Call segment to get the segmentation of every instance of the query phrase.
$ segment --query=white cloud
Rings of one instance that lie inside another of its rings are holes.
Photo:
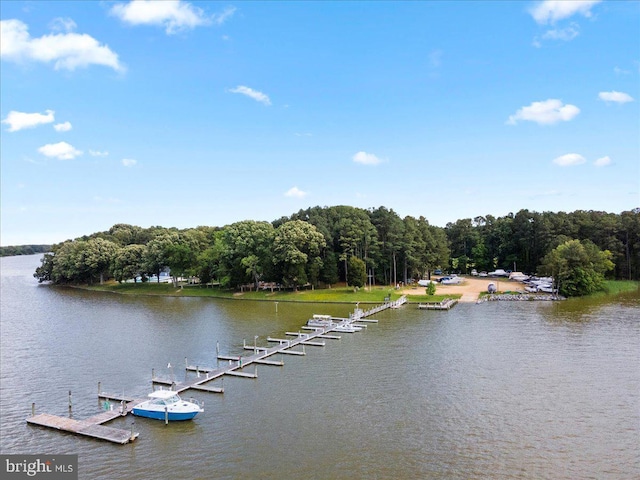
[[[20,20],[13,19],[0,21],[0,57],[4,60],[17,62],[34,61],[46,63],[53,62],[55,70],[64,69],[72,71],[79,67],[85,67],[94,64],[110,67],[117,71],[124,71],[124,67],[120,63],[117,54],[110,50],[108,46],[100,44],[97,40],[87,34],[67,33],[59,33],[47,35],[37,38],[32,38],[29,33],[27,25]],[[71,23],[67,23],[68,28]]]
[[[14,132],[22,129],[35,127],[41,124],[51,123],[54,122],[54,111],[46,109],[45,114],[37,113],[29,113],[14,111],[10,111],[6,118],[1,122],[9,125],[8,132]]]
[[[355,154],[352,158],[354,162],[359,163],[365,165],[376,165],[382,162],[382,159],[373,154],[364,152],[365,151],[360,151]]]
[[[132,167],[136,165],[138,160],[125,158],[123,159],[122,160],[122,164],[126,167]]]
[[[83,152],[76,149],[71,145],[65,142],[61,142],[54,144],[47,144],[39,148],[38,151],[42,154],[48,157],[57,158],[63,160],[68,160],[73,159],[78,156],[82,155]]]
[[[254,90],[248,87],[240,85],[235,88],[229,90],[229,92],[242,94],[251,98],[266,105],[271,105],[271,101],[267,95],[259,91]]]
[[[540,24],[552,24],[560,20],[571,17],[576,14],[580,14],[586,17],[592,17],[591,9],[602,0],[543,0],[545,1],[539,2],[530,9],[530,13],[536,22]]]
[[[109,152],[107,151],[102,151],[104,152],[92,150],[90,148],[89,153],[90,155],[96,157],[105,157],[109,155]]]
[[[611,164],[611,160],[609,156],[606,156],[599,158],[594,161],[594,165],[597,167],[602,167],[607,166]]]
[[[569,153],[556,158],[552,161],[557,165],[562,166],[573,166],[585,163],[585,159],[582,155],[574,153]]]
[[[235,7],[228,7],[224,9],[222,13],[213,15],[213,20],[217,25],[221,25],[224,23],[235,13],[236,9]]]
[[[542,39],[546,40],[550,40],[571,41],[579,35],[579,26],[575,23],[565,28],[549,30],[542,35]]]
[[[72,19],[59,17],[53,20],[50,27],[52,31],[57,32],[70,32],[74,31],[77,25]]]
[[[153,25],[164,26],[166,34],[174,34],[184,30],[192,29],[198,26],[210,24],[210,19],[206,17],[203,10],[188,3],[177,0],[156,1],[152,0],[134,0],[126,4],[117,4],[111,8],[110,13],[116,16],[126,23],[133,25]],[[236,9],[227,14],[228,9],[218,16],[214,16],[214,21],[219,24],[224,22]]]
[[[514,126],[519,121],[532,121],[541,124],[553,124],[559,121],[568,121],[572,119],[580,113],[580,109],[573,105],[568,104],[564,105],[561,100],[555,99],[550,99],[540,102],[533,102],[531,105],[520,108],[515,114],[510,116],[506,123]]]
[[[284,195],[288,197],[292,197],[301,198],[305,197],[308,193],[301,190],[296,186],[294,186],[286,192],[285,193]]]
[[[72,126],[70,122],[67,121],[62,123],[56,124],[54,125],[54,129],[59,132],[66,132],[71,130]]]
[[[599,92],[599,99],[608,102],[613,102],[622,104],[634,101],[632,97],[626,93],[614,91],[608,92]]]

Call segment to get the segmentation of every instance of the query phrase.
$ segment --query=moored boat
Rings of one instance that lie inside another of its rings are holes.
[[[335,325],[334,331],[344,333],[354,333],[362,330],[363,327],[356,326],[351,324],[341,324],[336,326]]]
[[[328,327],[332,327],[336,325],[333,321],[330,315],[326,315],[314,314],[312,318],[307,321],[307,326],[314,327],[321,327],[323,328]]]
[[[139,404],[131,410],[134,415],[148,418],[175,421],[188,420],[193,419],[196,415],[204,410],[201,404],[191,401],[184,401],[176,392],[169,390],[157,390],[148,395],[149,399]]]

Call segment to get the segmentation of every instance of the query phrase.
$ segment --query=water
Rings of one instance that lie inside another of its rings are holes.
[[[306,357],[283,356],[285,367],[259,366],[258,379],[224,378],[225,394],[189,393],[205,403],[205,411],[193,421],[169,424],[135,417],[135,430],[141,434],[135,442],[121,446],[26,425],[33,401],[38,412],[68,415],[68,391],[72,391],[73,415],[79,419],[99,412],[97,381],[105,391],[143,397],[150,390],[151,368],[158,376],[184,378],[184,357],[192,364],[216,367],[216,341],[222,354],[242,354],[243,340],[265,346],[267,335],[282,338],[285,331],[296,330],[315,312],[346,316],[354,306],[278,303],[269,303],[193,298],[137,298],[38,285],[32,276],[41,256],[1,258],[0,449],[3,454],[78,454],[81,479],[189,479],[284,478],[343,479],[484,478],[623,479],[640,478],[640,296],[636,293],[608,299],[555,303],[543,302],[460,304],[447,312],[421,311],[410,305],[378,314],[379,323],[321,347],[306,347]],[[129,431],[134,417],[125,417],[109,424]]]

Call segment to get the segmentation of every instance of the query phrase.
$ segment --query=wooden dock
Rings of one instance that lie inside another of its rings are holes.
[[[139,434],[135,432],[109,427],[86,420],[79,420],[43,413],[27,418],[29,424],[47,427],[76,434],[121,444],[125,444],[136,439]]]
[[[243,345],[244,349],[253,351],[252,355],[245,356],[217,355],[217,359],[229,362],[215,368],[188,365],[185,358],[185,370],[196,374],[195,378],[177,383],[176,381],[157,378],[152,371],[152,383],[166,385],[179,394],[190,389],[214,393],[224,393],[224,388],[205,385],[226,375],[253,379],[257,378],[257,365],[284,366],[284,361],[274,361],[267,358],[277,354],[305,355],[304,345],[321,347],[325,345],[324,339],[340,339],[340,336],[330,334],[337,328],[349,326],[356,322],[378,322],[367,317],[389,308],[397,308],[407,302],[404,296],[397,301],[389,302],[366,311],[358,309],[347,318],[331,317],[336,323],[324,328],[315,328],[311,331],[285,333],[292,338],[282,339],[268,337],[267,341],[278,344],[273,346]],[[104,424],[117,418],[128,415],[136,405],[146,400],[129,398],[123,396],[103,394],[98,383],[98,397],[104,400],[105,411],[91,417],[81,420],[43,413],[35,415],[35,403],[32,407],[32,414],[27,420],[27,424],[45,427],[120,444],[125,444],[136,439],[140,435],[133,431],[133,423],[131,431],[105,426]],[[254,373],[246,372],[242,369],[254,364]],[[71,414],[71,395],[70,393],[69,411]],[[301,345],[302,350],[295,349]]]
[[[458,303],[458,299],[446,298],[439,302],[434,302],[420,303],[418,306],[419,309],[434,310],[448,310]]]
[[[139,436],[139,432],[134,432],[133,425],[130,431],[122,429],[105,426],[103,424],[130,413],[134,406],[145,400],[143,399],[130,399],[126,402],[122,401],[118,404],[112,406],[113,408],[85,419],[81,420],[44,413],[39,414],[35,414],[35,406],[33,406],[33,415],[27,418],[27,423],[33,425],[55,429],[66,432],[119,444],[125,444],[135,440]],[[107,398],[115,399],[114,395]]]

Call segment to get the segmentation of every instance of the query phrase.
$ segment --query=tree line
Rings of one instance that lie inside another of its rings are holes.
[[[558,275],[576,268],[564,258],[576,249],[564,249],[561,256],[548,257],[554,250],[571,241],[579,242],[587,258],[600,251],[605,255],[598,267],[598,280],[606,274],[619,278],[638,279],[640,263],[640,210],[611,214],[602,212],[538,213],[525,210],[499,218],[490,216],[459,220],[442,228],[431,225],[424,217],[401,216],[388,208],[363,209],[347,206],[320,207],[316,206],[270,222],[247,220],[220,227],[201,226],[184,230],[156,226],[148,228],[119,223],[108,230],[53,245],[34,274],[40,282],[92,284],[110,279],[118,281],[156,277],[159,281],[161,272],[169,270],[174,280],[180,277],[197,277],[201,283],[217,282],[225,289],[268,282],[295,289],[305,285],[330,285],[341,281],[359,287],[369,284],[395,284],[428,277],[435,268],[467,274],[471,268],[490,271],[496,267],[534,273],[556,269]]]
[[[612,278],[634,280],[640,279],[640,208],[616,214],[598,211],[552,212],[539,213],[523,209],[516,213],[497,218],[490,215],[461,220],[445,225],[451,250],[450,256],[452,267],[465,273],[470,268],[481,270],[490,270],[496,267],[529,273],[551,274],[544,258],[555,249],[569,241],[576,240],[589,245],[593,244],[600,251],[608,251],[614,266],[609,270]]]
[[[8,256],[29,255],[48,252],[51,248],[51,245],[19,245],[15,246],[0,246],[0,257]]]

